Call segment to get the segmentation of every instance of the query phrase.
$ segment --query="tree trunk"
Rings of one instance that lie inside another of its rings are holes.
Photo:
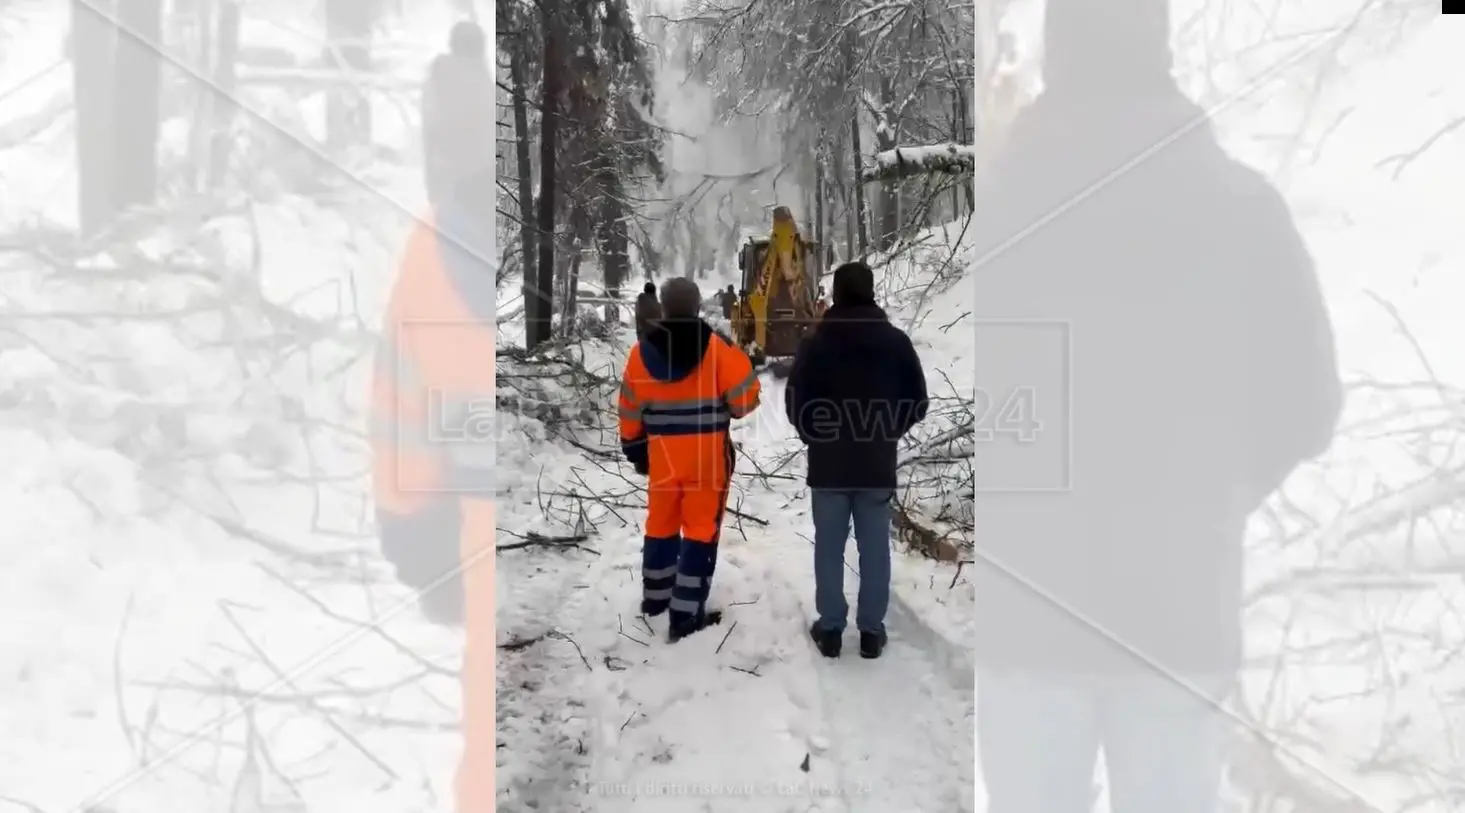
[[[583,257],[582,243],[576,239],[572,255],[571,253],[565,288],[564,304],[562,313],[561,336],[568,338],[574,328],[575,318],[577,311],[578,285]]]
[[[112,124],[113,78],[116,31],[107,16],[111,10],[107,3],[90,0],[73,0],[71,42],[75,104],[77,113],[76,140],[78,163],[78,210],[80,233],[83,237],[93,236],[107,226],[114,214],[114,158]]]
[[[328,0],[325,4],[327,44],[323,62],[330,69],[352,74],[365,74],[371,68],[370,45],[375,0]],[[369,143],[371,135],[370,103],[366,94],[357,89],[357,84],[343,76],[341,81],[335,82],[328,91],[326,116],[327,142],[329,149],[336,151]]]
[[[597,246],[602,268],[602,282],[608,298],[618,298],[621,288],[629,278],[628,238],[623,193],[619,178],[612,175],[605,179],[605,193],[599,208],[596,227],[597,235]]]
[[[855,230],[853,216],[854,209],[850,204],[850,189],[844,166],[844,146],[840,138],[831,147],[833,170],[835,185],[838,190],[844,217],[845,256],[843,260],[848,261],[854,258],[856,250],[855,241]]]
[[[529,121],[527,99],[527,56],[522,43],[515,43],[510,54],[510,65],[515,143],[518,206],[519,210],[523,279],[527,281],[530,277],[535,264],[536,233],[534,221]],[[526,310],[529,301],[526,296]]]
[[[556,184],[556,145],[561,105],[562,72],[559,24],[554,11],[546,7],[542,14],[544,21],[544,40],[540,158],[540,188],[538,217],[539,251],[537,277],[532,283],[527,272],[525,278],[526,327],[526,349],[532,351],[552,338],[553,289],[555,274],[554,240]]]
[[[863,184],[858,181],[862,175],[861,162],[861,140],[859,116],[857,109],[851,116],[850,122],[851,132],[851,147],[852,151],[855,205],[854,212],[857,240],[858,256],[864,258],[869,250],[869,243],[866,225],[867,221],[867,208]]]
[[[217,89],[211,106],[208,186],[211,190],[219,188],[226,178],[231,155],[233,122],[238,105],[234,100],[237,86],[237,63],[240,41],[241,8],[239,0],[223,0],[218,17],[215,42],[216,59],[213,70],[214,84]]]
[[[194,80],[187,83],[194,96],[195,104],[190,127],[187,168],[190,191],[199,191],[205,187],[209,162],[208,152],[211,147],[211,130],[215,107],[218,103],[215,92],[206,82]],[[192,0],[186,9],[175,9],[172,13],[181,16],[185,14],[193,17],[189,27],[196,38],[196,59],[193,65],[199,76],[210,76],[214,71],[216,29],[213,0]]]
[[[111,132],[114,142],[116,175],[112,189],[114,207],[118,212],[137,205],[150,205],[156,202],[158,179],[158,147],[162,68],[157,50],[162,42],[162,0],[120,0],[118,7],[118,28],[113,98],[123,103],[114,105]]]
[[[612,204],[615,213],[609,224],[609,247],[603,259],[606,275],[605,286],[608,297],[615,300],[620,298],[622,288],[630,278],[628,218],[624,210],[624,202],[617,196]],[[617,305],[607,305],[606,316],[607,321],[615,325],[620,319]]]
[[[827,249],[825,229],[825,211],[824,207],[825,187],[824,164],[824,149],[822,141],[816,153],[814,192],[814,214],[815,222],[813,232],[813,237],[821,252]]]
[[[881,250],[889,250],[895,245],[900,231],[900,182],[896,179],[887,179],[881,183],[879,204],[880,224],[876,242],[877,248]],[[899,122],[894,119],[896,105],[893,82],[887,76],[880,79],[880,98],[879,125],[875,129],[876,151],[890,150],[897,148]]]

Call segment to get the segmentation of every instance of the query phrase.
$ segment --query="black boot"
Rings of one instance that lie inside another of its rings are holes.
[[[667,611],[669,604],[669,600],[663,599],[643,599],[641,603],[641,613],[648,618],[655,617]]]
[[[873,659],[880,657],[887,642],[887,635],[884,631],[876,632],[861,631],[860,636],[860,653],[862,658]]]
[[[841,655],[842,643],[842,632],[823,628],[816,622],[810,627],[810,635],[821,655],[827,658],[837,658]]]
[[[675,643],[686,637],[707,627],[719,624],[722,618],[722,611],[709,611],[693,616],[676,616],[669,625],[668,643]]]

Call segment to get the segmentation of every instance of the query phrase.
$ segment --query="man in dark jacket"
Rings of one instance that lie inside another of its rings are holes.
[[[493,78],[486,61],[486,38],[481,27],[469,20],[454,25],[449,37],[449,51],[433,60],[423,91],[422,108],[422,137],[425,177],[429,202],[441,207],[459,182],[480,169],[492,167],[494,158],[494,95]]]
[[[993,813],[1090,810],[1096,756],[1103,749],[1115,813],[1216,811],[1229,722],[1216,711],[1230,691],[1242,654],[1243,545],[1248,517],[1298,464],[1327,450],[1340,412],[1342,397],[1329,319],[1310,256],[1282,196],[1265,177],[1226,155],[1201,110],[1171,80],[1166,0],[1131,0],[1099,6],[1085,0],[1048,0],[1043,93],[1016,120],[978,195],[991,204],[976,224],[974,295],[976,384],[987,410],[977,418],[975,605],[979,749]]]
[[[725,290],[719,291],[718,296],[719,304],[724,318],[730,321],[733,317],[737,306],[738,300],[737,294],[735,293],[733,285],[729,284]]]
[[[657,290],[655,284],[648,281],[645,285],[641,294],[637,296],[634,315],[636,331],[638,340],[644,338],[647,330],[651,324],[662,317],[662,309],[657,296]]]
[[[808,448],[807,471],[815,533],[815,587],[818,616],[809,633],[825,657],[839,657],[848,611],[843,585],[845,547],[852,524],[860,562],[860,582],[856,612],[862,657],[878,658],[886,642],[884,622],[890,592],[890,505],[897,483],[897,442],[927,414],[928,396],[922,364],[908,336],[892,324],[875,301],[872,270],[861,262],[841,265],[834,273],[832,305],[817,328],[799,348],[787,385],[785,402],[788,418]]]

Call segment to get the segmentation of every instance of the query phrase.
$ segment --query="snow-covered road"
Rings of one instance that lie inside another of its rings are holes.
[[[502,696],[510,680],[500,678],[500,706],[558,709],[508,733],[516,764],[501,764],[500,805],[516,809],[563,809],[572,803],[600,811],[702,811],[720,813],[974,811],[973,683],[970,658],[896,596],[888,619],[891,641],[882,659],[865,661],[852,652],[834,662],[818,656],[806,634],[813,612],[813,563],[806,495],[798,473],[777,470],[796,441],[782,414],[782,384],[765,375],[762,409],[733,429],[744,455],[724,534],[710,605],[725,611],[723,622],[674,645],[665,642],[665,620],[640,617],[640,512],[627,512],[625,526],[592,542],[599,554],[586,570],[555,582],[545,573],[543,599],[529,603],[525,585],[504,585],[527,597],[519,606],[558,607],[550,627],[567,636],[526,648],[507,668],[525,670],[536,657],[574,665],[531,698]],[[538,749],[570,757],[534,757],[535,769],[519,763],[534,747],[523,738],[539,735]],[[512,639],[524,623],[500,616],[500,639]],[[849,545],[847,591],[853,596],[857,575],[853,544]]]

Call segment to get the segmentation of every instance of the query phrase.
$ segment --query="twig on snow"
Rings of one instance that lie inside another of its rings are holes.
[[[715,650],[715,654],[720,653],[727,640],[738,625],[738,621],[733,621],[724,636]]]
[[[248,633],[228,606],[221,606],[221,611],[225,618],[259,659],[287,686],[297,692],[301,689],[294,682],[288,673],[280,668]],[[366,748],[361,742],[342,727],[329,712],[317,704],[311,705],[327,725],[363,756],[392,780],[399,780],[400,776],[379,757]]]

